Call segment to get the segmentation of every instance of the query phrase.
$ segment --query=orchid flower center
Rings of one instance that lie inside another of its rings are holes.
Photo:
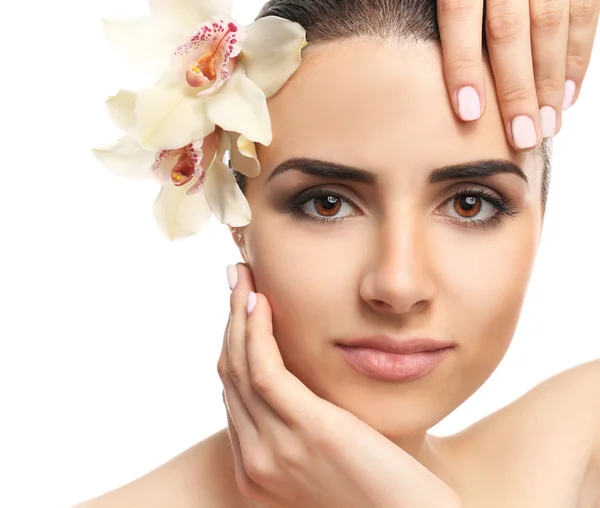
[[[175,186],[182,186],[189,182],[195,175],[195,164],[197,156],[192,155],[189,145],[184,148],[183,153],[179,155],[177,162],[171,172],[171,180]]]
[[[217,77],[216,71],[216,67],[219,54],[222,50],[223,44],[229,34],[233,32],[237,32],[238,28],[232,23],[230,23],[227,30],[218,42],[212,51],[206,53],[199,58],[195,64],[189,67],[186,73],[186,82],[192,87],[199,87],[215,81]]]

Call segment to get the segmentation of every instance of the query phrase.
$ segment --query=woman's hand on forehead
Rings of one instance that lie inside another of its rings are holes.
[[[482,57],[482,19],[485,24],[486,39],[499,103],[509,143],[517,150],[530,150],[539,146],[543,138],[552,137],[559,131],[562,123],[562,111],[567,109],[577,100],[589,64],[600,11],[600,0],[489,0],[484,4],[484,0],[438,0],[438,18],[443,52],[444,70],[448,89],[456,114],[465,121],[478,120],[486,108],[485,72]]]

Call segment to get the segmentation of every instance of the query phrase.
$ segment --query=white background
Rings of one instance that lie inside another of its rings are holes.
[[[100,28],[101,17],[140,16],[147,9],[144,0],[56,1],[2,2],[0,9],[0,140],[1,146],[0,229],[0,507],[65,507],[114,488],[140,476],[226,425],[216,364],[228,311],[228,289],[224,268],[240,259],[225,227],[213,222],[202,234],[183,242],[169,243],[157,230],[150,208],[158,189],[155,184],[122,181],[104,171],[89,149],[119,136],[105,115],[104,100],[119,89],[146,86],[106,46]],[[600,180],[598,156],[600,91],[600,55],[595,55],[579,103],[565,115],[564,129],[556,139],[553,180],[543,240],[518,331],[504,362],[477,394],[432,430],[437,435],[451,434],[504,405],[548,377],[574,365],[600,357],[599,297],[600,255],[597,196]],[[248,24],[258,12],[261,0],[237,0],[234,17]]]

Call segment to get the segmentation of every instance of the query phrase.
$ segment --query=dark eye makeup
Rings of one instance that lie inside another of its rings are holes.
[[[511,199],[493,191],[481,188],[467,187],[460,189],[442,203],[436,210],[436,214],[441,216],[446,220],[452,223],[465,228],[496,228],[504,224],[505,220],[513,217],[519,213]],[[330,225],[348,221],[361,213],[355,213],[341,217],[334,217],[322,214],[317,209],[316,203],[325,204],[325,213],[332,212],[332,206],[345,204],[356,210],[360,210],[350,198],[338,191],[325,188],[311,188],[296,195],[285,207],[285,211],[297,220],[307,220]],[[438,211],[450,204],[454,204],[453,209],[457,216],[445,214]],[[481,214],[481,208],[492,209],[492,214],[484,219],[476,217]],[[311,205],[317,214],[306,212],[307,205]],[[457,209],[457,202],[465,211],[464,217]]]

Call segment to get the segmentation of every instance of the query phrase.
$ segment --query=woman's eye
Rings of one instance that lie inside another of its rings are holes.
[[[498,210],[497,206],[488,200],[482,197],[480,193],[472,192],[474,193],[453,196],[443,205],[442,210],[443,213],[455,219],[468,221],[472,219],[479,221],[486,221],[497,214]]]
[[[304,203],[300,207],[305,214],[312,217],[320,219],[341,219],[355,214],[355,207],[350,204],[350,202],[335,194],[323,194],[325,195],[315,196],[310,198]]]

